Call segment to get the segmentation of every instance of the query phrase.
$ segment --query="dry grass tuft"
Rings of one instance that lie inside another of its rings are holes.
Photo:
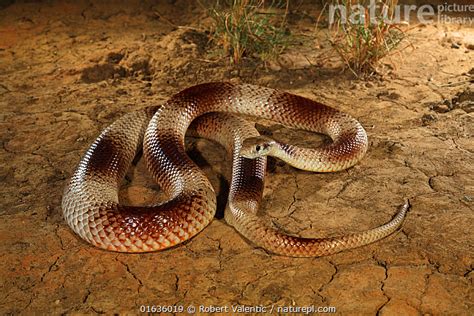
[[[212,40],[219,49],[220,53],[229,57],[231,64],[239,64],[244,57],[255,57],[265,62],[278,56],[289,44],[290,35],[286,27],[286,18],[288,10],[289,0],[272,1],[268,5],[268,1],[260,0],[230,0],[222,2],[218,0],[213,8],[208,11],[213,20],[215,25]]]
[[[333,5],[341,5],[345,7],[346,11],[335,10],[334,20],[330,27],[329,40],[333,48],[346,67],[352,71],[358,77],[368,77],[376,73],[376,69],[381,59],[395,51],[401,42],[405,39],[406,35],[404,31],[400,28],[398,24],[392,23],[395,12],[395,8],[397,4],[397,0],[378,0],[376,9],[372,17],[369,16],[369,1],[365,0],[332,0]],[[363,6],[364,10],[360,10]],[[354,5],[361,5],[357,7]]]

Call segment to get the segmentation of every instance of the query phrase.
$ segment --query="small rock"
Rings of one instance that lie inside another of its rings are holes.
[[[423,127],[424,126],[426,126],[435,121],[438,119],[436,115],[432,114],[424,114],[421,119]]]
[[[461,47],[459,43],[452,43],[451,46],[451,48],[458,49]]]
[[[464,45],[467,49],[472,50],[474,50],[474,35],[468,35],[464,37]]]
[[[461,44],[463,39],[465,35],[464,33],[458,32],[450,32],[445,35],[446,37],[447,42],[452,43],[456,43]]]
[[[135,52],[131,53],[123,63],[126,68],[128,68],[131,73],[136,75],[137,74],[141,74],[146,75],[150,74],[151,68],[150,61],[151,57],[148,55],[144,53],[142,53],[138,51],[139,52]]]
[[[124,55],[124,54],[116,52],[112,52],[108,54],[106,60],[108,63],[117,64],[123,59]]]
[[[373,88],[374,86],[375,85],[371,82],[367,82],[366,84],[365,82],[365,87],[368,88]]]
[[[445,113],[450,111],[451,109],[451,107],[445,102],[441,103],[436,103],[432,105],[431,105],[430,109],[438,113]]]
[[[400,94],[396,93],[397,92],[394,92],[390,93],[387,97],[390,99],[395,100],[400,98]]]
[[[444,99],[442,104],[447,105],[451,110],[452,108],[452,101],[448,99]]]
[[[466,101],[459,104],[458,103],[458,107],[465,111],[466,113],[470,113],[474,112],[474,101]]]
[[[400,94],[399,94],[395,92],[382,91],[376,95],[379,98],[387,98],[391,100],[396,100],[400,98]]]
[[[460,103],[466,101],[474,101],[474,90],[469,88],[466,89],[456,94],[455,98],[452,99],[454,103],[454,99],[458,102]]]

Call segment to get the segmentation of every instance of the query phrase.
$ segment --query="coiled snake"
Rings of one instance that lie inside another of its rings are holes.
[[[221,142],[233,155],[232,178],[225,218],[227,222],[248,239],[257,245],[277,254],[300,257],[322,256],[368,244],[390,235],[400,227],[408,209],[408,202],[403,205],[391,221],[374,229],[345,236],[328,238],[304,238],[287,235],[264,222],[256,214],[262,196],[266,161],[266,155],[273,155],[301,169],[322,172],[336,171],[348,168],[357,163],[366,152],[368,143],[365,131],[359,123],[347,114],[312,100],[277,90],[246,84],[218,83],[206,83],[186,89],[170,98],[165,104],[127,114],[105,129],[86,152],[66,187],[62,202],[63,213],[68,224],[81,238],[98,247],[118,252],[145,252],[161,250],[174,246],[193,237],[209,224],[214,216],[216,208],[216,198],[214,190],[209,181],[193,161],[186,155],[184,145],[185,134],[193,120],[200,117],[194,124],[198,134]],[[142,143],[145,162],[154,179],[170,199],[160,205],[141,207],[119,204],[118,193],[119,185]],[[332,143],[316,149],[306,149],[280,143],[262,136],[245,120],[226,114],[205,114],[212,112],[224,112],[244,114],[276,121],[287,126],[325,134],[331,137]]]

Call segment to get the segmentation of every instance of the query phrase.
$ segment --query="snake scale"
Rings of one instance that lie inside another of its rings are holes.
[[[184,144],[186,132],[192,123],[198,135],[218,141],[233,155],[232,177],[225,217],[226,221],[245,237],[260,247],[277,254],[298,257],[313,257],[327,255],[375,242],[395,232],[401,225],[408,209],[408,201],[402,206],[392,220],[374,229],[338,237],[324,238],[302,238],[286,234],[266,223],[256,215],[262,196],[267,155],[275,156],[300,169],[321,172],[333,172],[351,167],[363,157],[368,147],[367,135],[360,123],[347,114],[312,100],[278,90],[252,85],[215,82],[197,85],[181,91],[160,106],[152,107],[126,114],[104,130],[85,153],[66,187],[62,202],[63,214],[70,227],[84,240],[103,249],[122,252],[150,252],[172,247],[192,238],[207,226],[215,215],[216,197],[213,187],[200,169],[186,154]],[[143,158],[150,173],[169,198],[161,204],[150,206],[128,206],[119,203],[118,190],[125,173],[143,145]],[[249,122],[228,113],[243,114],[272,120],[287,126],[328,135],[333,142],[315,149],[308,149],[280,143],[259,134]]]

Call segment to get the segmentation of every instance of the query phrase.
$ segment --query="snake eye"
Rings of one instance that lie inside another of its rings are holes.
[[[261,146],[259,145],[258,144],[255,148],[258,153],[261,149]]]

